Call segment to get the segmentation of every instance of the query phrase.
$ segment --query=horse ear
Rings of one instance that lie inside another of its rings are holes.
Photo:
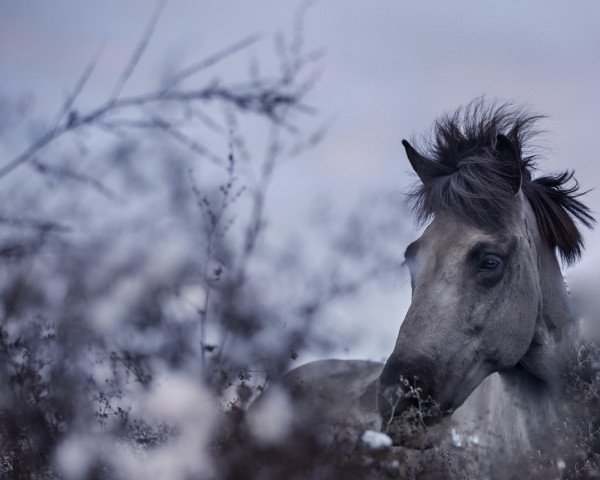
[[[496,150],[503,161],[503,174],[508,181],[512,189],[514,194],[518,193],[521,187],[522,181],[521,163],[519,154],[511,141],[503,134],[497,134]]]
[[[413,169],[423,183],[425,183],[435,177],[444,175],[450,173],[450,169],[425,157],[419,153],[410,145],[408,141],[404,140],[401,142],[405,148],[407,156]]]

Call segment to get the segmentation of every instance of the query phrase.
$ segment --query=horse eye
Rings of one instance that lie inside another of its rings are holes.
[[[487,256],[483,257],[481,261],[479,266],[480,270],[493,270],[497,269],[501,266],[502,262],[501,259],[493,255],[485,255]]]

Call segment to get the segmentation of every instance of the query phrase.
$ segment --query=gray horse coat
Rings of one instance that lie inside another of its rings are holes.
[[[507,105],[489,105],[477,100],[466,108],[437,121],[430,146],[421,154],[404,140],[407,156],[421,183],[412,194],[417,215],[421,220],[431,220],[421,237],[406,248],[405,262],[411,272],[412,302],[399,331],[396,345],[385,364],[362,361],[325,360],[300,367],[287,374],[285,381],[300,404],[323,412],[335,433],[358,437],[363,430],[380,430],[388,434],[398,446],[416,449],[471,443],[493,452],[497,459],[508,459],[545,449],[550,432],[564,424],[560,404],[561,377],[578,338],[578,325],[561,273],[558,256],[571,263],[581,255],[582,237],[575,221],[591,227],[593,220],[586,206],[578,200],[577,186],[568,186],[573,176],[568,173],[532,179],[533,157],[524,153],[537,117]]]

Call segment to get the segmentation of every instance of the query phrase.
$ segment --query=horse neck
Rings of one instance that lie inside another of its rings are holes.
[[[545,246],[538,251],[538,267],[540,275],[540,297],[534,337],[527,352],[520,362],[513,368],[500,372],[497,381],[491,381],[488,390],[488,404],[491,414],[490,425],[493,430],[512,442],[516,451],[525,451],[539,442],[540,438],[547,434],[547,426],[556,424],[560,418],[559,411],[559,398],[562,373],[565,369],[569,352],[575,343],[577,323],[557,259],[551,248]]]
[[[537,246],[536,253],[539,276],[539,300],[535,331],[530,347],[519,363],[513,368],[499,372],[499,376],[491,376],[482,387],[482,394],[486,400],[480,403],[487,406],[489,424],[492,430],[513,441],[516,449],[530,447],[536,436],[545,434],[547,426],[558,421],[558,404],[562,374],[565,370],[569,356],[578,338],[578,325],[570,297],[563,279],[561,270],[553,248],[544,241],[540,240],[536,232],[531,232]]]
[[[544,243],[538,247],[538,264],[540,292],[541,292],[538,309],[538,316],[533,339],[529,349],[513,373],[512,377],[540,389],[555,393],[559,391],[561,380],[561,376],[565,369],[569,356],[578,338],[578,330],[579,326],[574,311],[571,299],[563,279],[559,264],[554,251],[548,244]],[[525,391],[530,392],[526,387]]]
[[[510,457],[521,454],[537,444],[539,436],[544,434],[549,424],[554,424],[558,420],[557,409],[552,395],[549,396],[547,387],[528,372],[520,364],[514,368],[493,374],[487,377],[453,416],[458,433],[477,435],[482,444],[488,446],[501,445],[504,453]]]

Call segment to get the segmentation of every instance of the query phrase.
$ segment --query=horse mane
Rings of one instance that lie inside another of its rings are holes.
[[[589,208],[578,199],[586,192],[581,192],[572,170],[533,178],[538,156],[530,141],[540,133],[535,124],[544,116],[530,113],[525,108],[508,103],[490,102],[480,97],[454,112],[441,116],[434,124],[431,135],[420,149],[425,156],[438,164],[442,173],[418,185],[409,195],[418,219],[423,222],[439,211],[451,211],[471,221],[490,227],[497,227],[510,207],[514,192],[505,174],[505,161],[496,149],[497,135],[502,133],[509,139],[519,158],[521,170],[521,190],[530,203],[542,235],[568,264],[580,258],[583,247],[583,238],[576,221],[591,229],[595,221]]]

